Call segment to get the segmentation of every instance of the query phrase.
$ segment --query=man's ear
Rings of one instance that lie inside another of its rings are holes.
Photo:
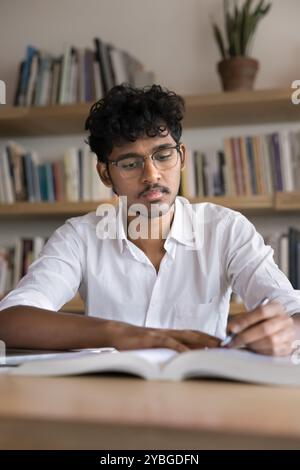
[[[181,171],[185,168],[185,164],[187,155],[187,151],[185,146],[184,144],[180,144],[180,149],[181,165]]]
[[[113,185],[109,174],[107,169],[107,165],[105,163],[101,162],[97,162],[97,164],[96,166],[98,174],[101,180],[104,184],[104,185],[108,187],[112,187]]]

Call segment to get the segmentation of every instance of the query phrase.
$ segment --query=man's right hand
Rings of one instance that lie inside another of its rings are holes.
[[[108,335],[110,339],[109,344],[119,350],[143,349],[148,348],[166,348],[173,349],[179,352],[184,352],[192,349],[215,348],[220,346],[221,340],[213,336],[194,330],[182,330],[140,327],[121,322],[111,321],[107,326]]]

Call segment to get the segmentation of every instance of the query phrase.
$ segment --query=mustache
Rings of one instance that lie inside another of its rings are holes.
[[[139,195],[139,197],[143,196],[144,195],[148,192],[154,190],[158,190],[162,192],[163,193],[169,194],[171,191],[170,192],[169,188],[162,186],[158,184],[154,184],[156,185],[150,185],[145,188]]]

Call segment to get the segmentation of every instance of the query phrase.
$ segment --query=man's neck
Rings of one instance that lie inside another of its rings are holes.
[[[174,216],[174,205],[169,211],[169,212],[159,217],[155,217],[147,219],[142,219],[147,236],[143,235],[137,238],[130,236],[130,230],[127,230],[127,235],[129,240],[130,240],[147,254],[152,253],[156,251],[158,252],[163,250],[163,246],[171,228]],[[128,227],[136,219],[133,217],[128,217]],[[139,233],[140,227],[138,224],[137,229]]]

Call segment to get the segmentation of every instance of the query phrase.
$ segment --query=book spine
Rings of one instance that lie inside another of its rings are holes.
[[[246,138],[246,145],[248,162],[250,175],[251,186],[252,190],[252,194],[254,195],[258,194],[258,190],[257,185],[255,170],[254,155],[252,142],[252,138],[248,135]]]
[[[283,191],[282,171],[281,166],[281,157],[280,152],[279,137],[278,133],[274,133],[271,135],[271,139],[274,151],[274,162],[275,166],[276,184],[276,190],[279,191]]]
[[[27,153],[27,154],[24,155],[25,167],[25,172],[26,182],[28,197],[29,202],[31,202],[35,201],[34,186],[32,168],[32,162],[31,155]]]

